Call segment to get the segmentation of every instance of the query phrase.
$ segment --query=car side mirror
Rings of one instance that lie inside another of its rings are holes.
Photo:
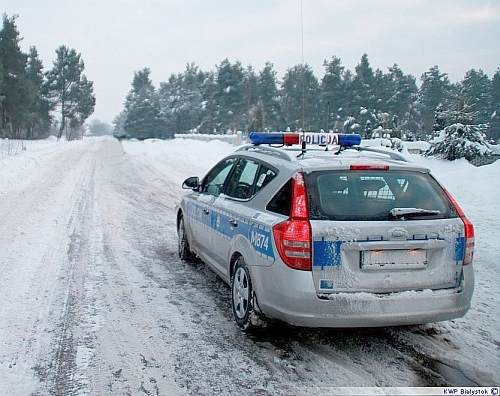
[[[183,183],[182,186],[183,189],[191,189],[196,191],[199,189],[200,183],[199,178],[195,176],[187,178]]]

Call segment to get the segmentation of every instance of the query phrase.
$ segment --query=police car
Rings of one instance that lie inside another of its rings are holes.
[[[187,260],[199,257],[231,286],[231,301],[235,322],[244,330],[261,325],[263,318],[277,319],[293,325],[312,327],[363,327],[417,324],[447,320],[463,316],[469,308],[474,286],[473,266],[474,228],[454,198],[425,168],[409,162],[395,152],[360,146],[360,135],[324,134],[269,133],[250,133],[251,144],[244,145],[218,163],[201,179],[192,177],[185,180],[183,188],[192,190],[183,197],[177,210],[178,248],[180,259]]]

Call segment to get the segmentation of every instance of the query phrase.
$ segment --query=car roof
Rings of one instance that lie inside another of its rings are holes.
[[[279,148],[267,146],[244,145],[239,147],[234,154],[238,154],[257,159],[261,161],[267,162],[278,168],[286,167],[295,170],[302,170],[307,171],[339,169],[349,169],[353,164],[389,166],[389,169],[411,170],[429,173],[429,169],[411,162],[400,154],[395,152],[382,149],[364,148],[350,149],[346,149],[337,154],[338,148],[333,150],[327,151],[323,148],[309,148],[303,156],[300,149],[295,147],[289,148]]]

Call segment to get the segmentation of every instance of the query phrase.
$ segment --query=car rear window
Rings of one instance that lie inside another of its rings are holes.
[[[432,214],[416,217],[411,219],[431,219],[457,217],[452,208],[442,189],[430,175],[424,173],[412,171],[319,171],[308,174],[306,179],[309,195],[310,215],[312,219],[336,220],[340,221],[359,220],[389,220],[391,208],[414,208],[439,211],[439,214]]]

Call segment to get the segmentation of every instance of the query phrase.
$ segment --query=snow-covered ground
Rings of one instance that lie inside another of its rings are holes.
[[[436,324],[398,328],[350,330],[309,330],[283,326],[248,338],[232,322],[228,287],[202,264],[186,265],[177,259],[174,207],[182,192],[180,185],[186,176],[201,175],[234,147],[226,143],[180,140],[119,143],[109,137],[68,143],[35,142],[24,152],[0,160],[0,394],[146,394],[219,393],[324,394],[328,386],[372,385],[491,385],[499,382],[500,344],[498,283],[500,256],[498,252],[500,162],[477,169],[464,161],[450,163],[413,156],[414,161],[425,163],[457,198],[476,227],[476,291],[470,312],[462,319]]]

